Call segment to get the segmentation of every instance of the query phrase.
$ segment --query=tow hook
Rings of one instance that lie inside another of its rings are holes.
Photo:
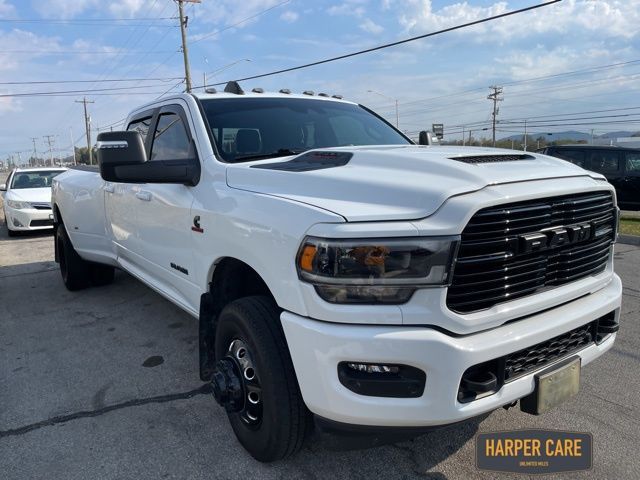
[[[241,411],[244,406],[244,399],[243,384],[239,375],[239,369],[233,359],[225,357],[216,362],[212,377],[213,394],[218,404],[222,406],[230,413],[236,413]]]

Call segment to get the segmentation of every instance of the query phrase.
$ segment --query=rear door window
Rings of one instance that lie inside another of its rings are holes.
[[[625,156],[626,164],[626,173],[629,175],[640,176],[640,152],[627,152]]]
[[[129,131],[138,131],[141,135],[143,139],[143,142],[146,141],[151,122],[151,117],[147,117],[142,119],[136,120],[130,123],[127,129]]]
[[[604,174],[617,174],[621,171],[620,153],[615,151],[605,150],[597,150],[590,153],[591,166],[591,170]]]

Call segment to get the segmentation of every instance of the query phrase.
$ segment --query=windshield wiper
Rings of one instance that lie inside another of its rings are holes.
[[[287,149],[283,148],[270,153],[257,154],[253,155],[249,155],[237,157],[234,160],[234,162],[246,161],[275,158],[284,156],[295,155],[300,154],[308,149]]]

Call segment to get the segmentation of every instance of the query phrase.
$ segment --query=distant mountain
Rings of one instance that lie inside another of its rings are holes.
[[[619,131],[615,132],[609,132],[602,135],[598,135],[597,137],[600,138],[615,138],[630,137],[634,135],[634,134],[639,132],[622,131]]]
[[[544,133],[528,133],[528,137],[535,139],[539,137],[545,138],[547,142],[550,142],[560,140],[583,141],[587,141],[591,139],[590,133],[586,133],[577,131],[566,131],[562,132],[556,132],[549,135]],[[516,135],[512,135],[503,139],[508,141],[512,140],[521,141],[523,137],[523,134]]]
[[[591,138],[591,134],[577,131],[564,131],[562,132],[555,132],[550,134],[542,133],[528,133],[528,137],[535,139],[539,137],[545,138],[547,142],[551,142],[560,140],[583,141],[589,141]],[[636,132],[624,131],[619,131],[617,132],[611,132],[601,135],[594,135],[594,138],[611,138],[630,137]],[[523,137],[523,134],[518,134],[503,138],[502,140],[509,140],[521,141]]]

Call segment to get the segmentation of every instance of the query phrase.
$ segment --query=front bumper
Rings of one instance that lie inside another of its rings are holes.
[[[8,228],[14,231],[29,231],[47,229],[51,229],[53,226],[52,210],[46,209],[16,209],[6,206],[5,207],[5,220]]]
[[[379,426],[415,427],[448,424],[483,414],[522,398],[534,390],[534,374],[530,373],[504,385],[497,393],[468,403],[459,403],[457,397],[461,377],[467,368],[532,346],[586,324],[614,310],[618,317],[623,287],[618,276],[613,274],[609,283],[600,290],[563,305],[490,330],[463,336],[451,336],[441,331],[426,327],[364,325],[350,325],[313,320],[287,312],[282,313],[281,320],[305,404],[313,413],[327,419],[348,424]],[[422,369],[427,375],[425,391],[420,398],[390,398],[363,396],[355,393],[343,386],[338,379],[337,364],[343,361],[374,363],[404,364]],[[612,334],[601,343],[588,346],[578,352],[584,366],[607,351],[613,344],[616,334]]]

